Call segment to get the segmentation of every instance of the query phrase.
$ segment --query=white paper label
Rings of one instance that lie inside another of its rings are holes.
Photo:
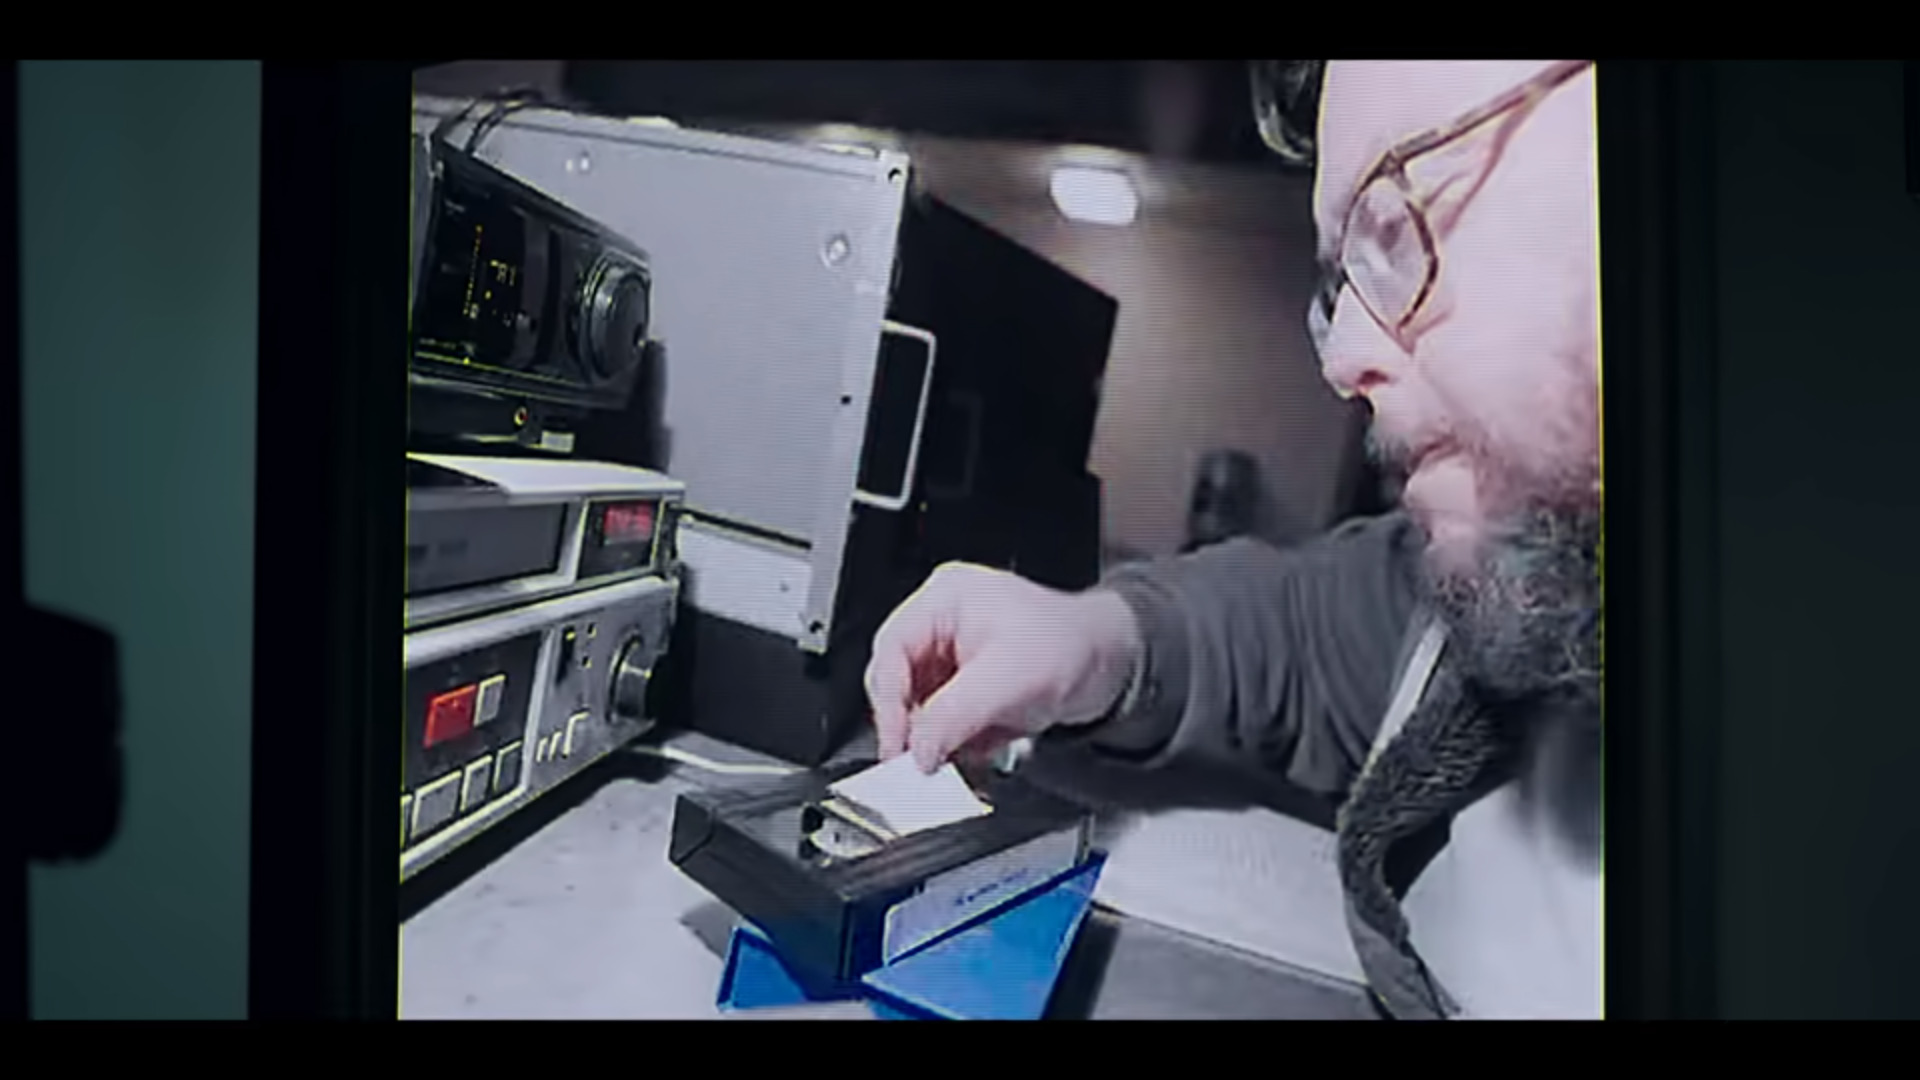
[[[1083,850],[1082,831],[1076,828],[1049,834],[927,880],[918,894],[891,907],[884,918],[882,943],[884,962],[890,964],[903,955],[937,939],[957,927],[1075,867]]]
[[[898,836],[907,836],[991,813],[991,807],[980,801],[950,762],[931,774],[923,774],[911,756],[903,755],[832,784],[833,793],[878,815],[882,823]]]

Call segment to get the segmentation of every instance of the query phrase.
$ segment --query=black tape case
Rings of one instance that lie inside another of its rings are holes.
[[[870,851],[851,854],[820,841],[822,825],[861,822],[860,816],[842,817],[830,786],[875,764],[861,761],[745,788],[680,795],[675,811],[669,853],[670,862],[768,936],[786,961],[817,979],[848,983],[894,959],[1032,893],[1079,867],[1089,857],[1093,822],[1090,811],[1037,790],[1014,777],[999,777],[977,790],[994,809],[991,814],[895,839],[874,836]]]

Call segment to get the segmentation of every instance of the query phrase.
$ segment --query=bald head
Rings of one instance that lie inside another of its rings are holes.
[[[1315,207],[1323,250],[1332,243],[1346,205],[1361,174],[1397,142],[1416,133],[1438,129],[1550,67],[1554,61],[1341,61],[1328,64],[1322,95],[1323,108]]]

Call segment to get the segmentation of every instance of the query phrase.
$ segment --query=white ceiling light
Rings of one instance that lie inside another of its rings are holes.
[[[1120,171],[1079,166],[1062,166],[1054,170],[1050,185],[1052,197],[1060,211],[1071,220],[1095,224],[1122,226],[1131,224],[1137,215],[1139,198],[1128,176]]]

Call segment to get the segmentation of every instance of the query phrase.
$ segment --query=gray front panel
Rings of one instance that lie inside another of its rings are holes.
[[[616,120],[532,111],[514,114],[481,145],[480,157],[632,238],[655,260],[655,323],[667,349],[665,418],[671,447],[667,470],[687,484],[690,507],[808,541],[816,567],[806,621],[828,624],[862,445],[904,193],[905,158],[873,159],[725,136],[673,130]],[[415,124],[424,131],[446,110],[442,103],[422,101]]]
[[[498,718],[517,727],[469,758],[438,760],[430,774],[403,778],[401,879],[405,879],[649,728],[654,718],[622,719],[610,707],[614,668],[627,643],[636,642],[649,670],[665,653],[675,619],[678,583],[667,579],[645,578],[409,635],[405,642],[408,673],[530,634],[540,635],[538,655],[524,709]]]

